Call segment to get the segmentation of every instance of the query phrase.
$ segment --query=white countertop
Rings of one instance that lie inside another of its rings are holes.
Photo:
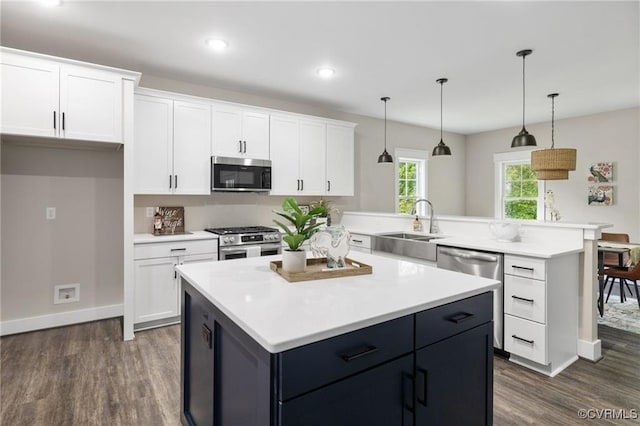
[[[447,237],[445,238],[433,240],[437,245],[478,250],[540,258],[549,258],[582,252],[583,248],[563,244],[562,241],[554,241],[547,244],[539,244],[523,242],[504,242],[483,238],[475,239],[471,237]]]
[[[498,281],[442,270],[419,264],[362,253],[353,253],[352,258],[373,266],[373,274],[367,275],[290,283],[269,268],[269,261],[279,260],[282,256],[272,256],[216,262],[185,264],[176,267],[180,274],[218,308],[269,352],[277,353],[434,307],[491,290],[500,286]]]
[[[158,243],[165,242],[169,242],[193,240],[213,239],[217,239],[219,235],[204,231],[189,231],[190,233],[171,235],[165,235],[157,236],[150,233],[135,233],[133,240],[134,244]]]

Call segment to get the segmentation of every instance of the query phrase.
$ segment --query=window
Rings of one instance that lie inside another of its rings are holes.
[[[543,219],[544,215],[544,182],[537,180],[535,172],[530,168],[530,151],[516,151],[518,152],[494,154],[494,159],[496,170],[496,192],[495,217],[502,219],[526,219],[530,220]]]
[[[417,200],[422,198],[426,198],[426,165],[428,154],[426,151],[403,149],[399,148],[395,150],[396,178],[396,212],[410,214]],[[426,213],[425,203],[420,203],[417,207],[417,214],[424,216]]]

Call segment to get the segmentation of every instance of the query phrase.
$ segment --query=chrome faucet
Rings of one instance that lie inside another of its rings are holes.
[[[419,202],[425,202],[429,205],[430,209],[429,224],[429,233],[433,233],[433,219],[434,211],[432,203],[429,200],[425,199],[419,199],[414,202],[411,214],[412,216],[416,214],[416,207]]]

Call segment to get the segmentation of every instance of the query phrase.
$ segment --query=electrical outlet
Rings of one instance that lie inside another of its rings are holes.
[[[154,208],[152,207],[147,207],[146,210],[146,217],[148,218],[152,218],[154,215]]]
[[[56,218],[56,208],[54,207],[47,207],[46,210],[46,219],[49,220],[55,220]]]
[[[80,284],[76,283],[70,284],[58,285],[54,286],[54,299],[53,303],[56,304],[68,303],[77,302],[80,300]]]

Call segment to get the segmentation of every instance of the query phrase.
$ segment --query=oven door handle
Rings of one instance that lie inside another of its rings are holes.
[[[222,252],[232,254],[241,253],[246,252],[246,247],[239,248],[235,247],[230,247],[226,248],[220,248],[219,250]]]
[[[261,244],[259,245],[250,245],[239,247],[226,247],[220,248],[221,252],[234,254],[235,253],[242,253],[247,251],[247,248],[257,246],[261,248],[261,251],[276,249],[280,248],[282,244]]]

